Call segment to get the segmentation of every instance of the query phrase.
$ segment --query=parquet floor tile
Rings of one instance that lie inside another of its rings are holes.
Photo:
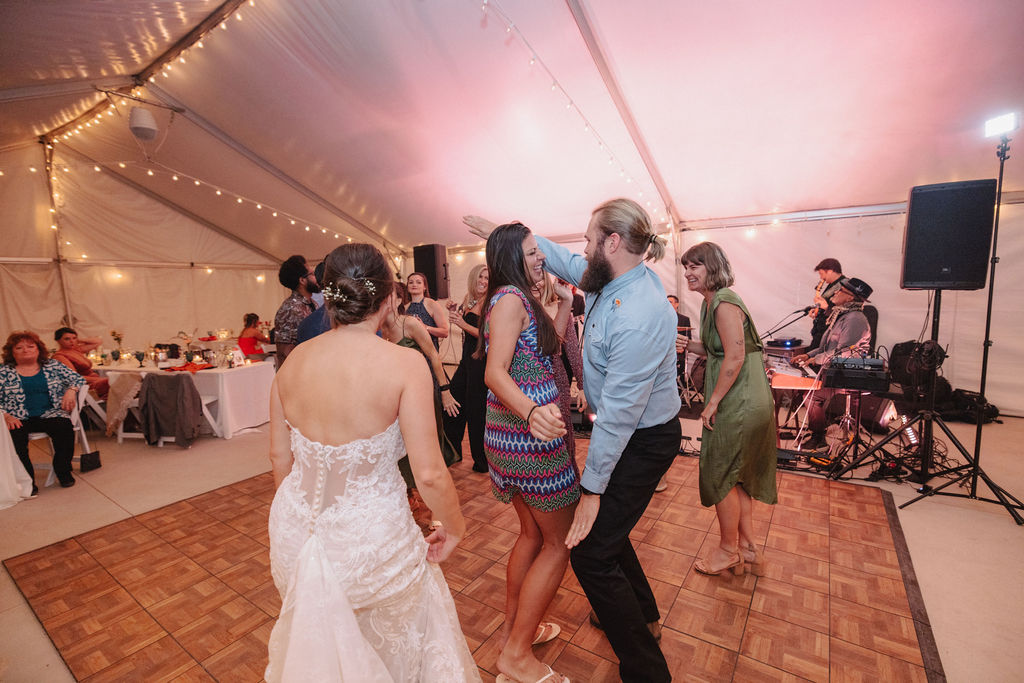
[[[751,611],[744,635],[740,653],[773,667],[813,681],[827,681],[829,673],[829,635],[753,611]]]
[[[707,533],[659,520],[652,523],[650,530],[644,536],[643,541],[648,544],[656,546],[686,555],[696,556]]]
[[[174,542],[175,547],[206,570],[215,574],[229,568],[247,558],[265,551],[266,546],[223,523],[219,522],[205,528],[190,537]]]
[[[174,542],[186,538],[217,522],[215,518],[197,509],[185,500],[138,516],[134,518],[169,542]]]
[[[742,639],[749,610],[742,606],[722,600],[718,600],[702,594],[684,589],[679,592],[664,622],[664,627],[684,633],[735,652],[738,650]]]
[[[832,638],[830,645],[830,679],[832,683],[866,683],[876,681],[885,681],[889,683],[923,683],[928,680],[927,673],[923,667],[857,645],[838,638]]]
[[[192,656],[201,661],[209,657],[256,628],[268,619],[268,615],[243,597],[238,596],[208,612],[203,616],[171,633],[175,638]]]
[[[104,568],[98,566],[91,569],[80,572],[73,576],[66,577],[64,582],[52,589],[28,598],[28,602],[40,620],[44,621],[87,603],[95,599],[119,589],[119,585]]]
[[[828,513],[829,509],[829,497],[827,492],[821,492],[793,489],[780,488],[778,491],[777,504],[818,512]]]
[[[902,579],[893,579],[839,566],[832,566],[830,573],[830,595],[870,607],[902,616],[911,617],[912,615]]]
[[[924,665],[919,646],[915,626],[911,618],[898,616],[883,610],[857,604],[833,597],[831,601],[830,618],[830,634],[834,639],[838,638],[882,654],[898,658],[919,666]]]
[[[248,683],[262,680],[268,660],[268,643],[274,622],[271,618],[203,661],[202,666],[220,683]]]
[[[766,556],[764,575],[706,577],[692,570],[693,561],[720,543],[714,509],[699,505],[697,458],[679,457],[665,478],[669,489],[656,495],[630,535],[662,613],[662,647],[675,681],[925,681],[924,661],[935,662],[932,680],[943,679],[933,638],[918,641],[918,633],[929,628],[916,583],[907,585],[880,489],[781,472],[778,505],[754,504],[754,533]],[[76,678],[91,681],[261,681],[267,661],[267,642],[282,601],[270,575],[267,518],[274,491],[272,475],[267,473],[97,529],[3,562]],[[487,683],[494,681],[505,606],[505,565],[520,528],[514,509],[493,499],[487,476],[471,472],[469,459],[450,468],[467,522],[467,535],[443,567],[468,644]],[[544,618],[560,625],[560,636],[535,650],[539,658],[575,681],[618,681],[618,660],[602,631],[589,624],[589,602],[569,567]],[[583,462],[588,441],[578,439],[577,461]]]
[[[767,547],[795,554],[802,555],[827,562],[829,558],[829,535],[821,533],[810,532],[779,525],[772,525],[766,543]]]
[[[673,680],[686,681],[734,681],[733,675],[737,658],[737,651],[724,648],[710,642],[670,629],[664,629],[661,643]]]
[[[823,633],[828,633],[829,625],[829,595],[799,587],[793,584],[764,577],[757,579],[757,586],[751,602],[752,610]]]
[[[460,593],[455,592],[453,597],[464,635],[471,650],[475,650],[485,641],[500,628],[504,620],[504,613],[499,610],[485,604]]]
[[[774,514],[772,518],[772,523],[794,529],[823,534],[829,534],[829,513],[802,509],[779,504],[775,506]]]
[[[86,683],[97,683],[111,681],[170,681],[185,674],[195,666],[195,660],[169,636],[164,636],[155,642],[118,661],[112,665],[86,678]]]
[[[613,683],[619,680],[617,660],[611,661],[580,647],[574,645],[570,643],[564,647],[552,665],[556,672],[567,677],[572,681],[590,681],[594,683]]]
[[[737,659],[733,680],[746,683],[796,683],[808,680],[746,656],[741,655]]]
[[[830,539],[830,564],[897,580],[902,582],[902,573],[900,569],[898,556],[895,550],[857,543],[840,539]]]

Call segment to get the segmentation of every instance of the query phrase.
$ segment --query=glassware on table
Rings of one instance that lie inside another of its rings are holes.
[[[143,362],[146,356],[145,352],[141,351],[135,351],[133,355],[138,362],[141,369],[143,366]]]

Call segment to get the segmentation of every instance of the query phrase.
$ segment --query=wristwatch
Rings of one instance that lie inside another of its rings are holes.
[[[602,494],[594,492],[587,489],[581,485],[580,487],[581,491],[584,495],[592,495],[599,496]]]

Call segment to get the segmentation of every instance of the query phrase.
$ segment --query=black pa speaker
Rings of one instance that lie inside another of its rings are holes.
[[[912,187],[910,192],[903,246],[903,260],[900,286],[904,289],[935,289],[972,290],[985,288],[993,224],[996,190],[996,179],[986,179]]]
[[[427,244],[414,247],[414,271],[425,273],[430,297],[436,299],[447,299],[449,295],[449,284],[446,254],[446,246],[439,244]]]

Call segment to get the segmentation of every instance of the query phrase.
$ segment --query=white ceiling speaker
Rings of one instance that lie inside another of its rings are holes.
[[[150,141],[155,139],[158,135],[159,129],[155,120],[151,112],[138,106],[130,108],[129,127],[132,134],[138,139],[142,141]]]

